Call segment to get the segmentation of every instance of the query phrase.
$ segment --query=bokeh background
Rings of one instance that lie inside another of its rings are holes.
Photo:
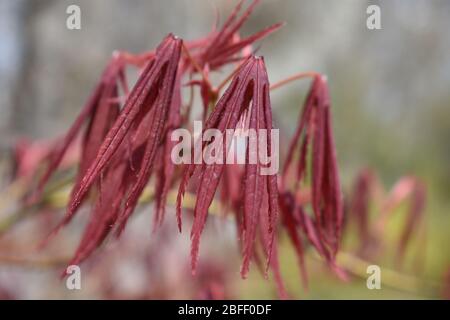
[[[309,292],[302,290],[295,256],[290,246],[282,239],[282,268],[290,293],[296,298],[419,298],[442,298],[445,274],[450,266],[449,234],[450,220],[450,32],[450,1],[396,0],[392,1],[266,0],[259,5],[241,33],[249,34],[275,22],[286,21],[286,26],[260,43],[259,53],[265,56],[272,83],[297,72],[313,70],[326,74],[330,83],[337,148],[344,189],[349,190],[358,171],[364,167],[374,168],[387,190],[402,176],[412,174],[421,178],[427,185],[427,240],[424,246],[423,270],[416,272],[412,260],[394,275],[394,283],[410,280],[399,277],[412,275],[433,286],[433,290],[422,290],[420,286],[406,291],[403,285],[383,286],[381,290],[367,290],[364,273],[343,283],[312,257],[306,260],[310,274]],[[6,162],[12,146],[18,138],[47,139],[62,134],[69,126],[88,96],[112,51],[116,49],[137,52],[152,49],[169,31],[187,40],[205,36],[214,23],[216,6],[224,18],[234,5],[235,1],[195,0],[78,0],[62,1],[0,0],[0,146],[2,161],[2,189],[6,188],[8,175]],[[178,235],[168,222],[169,235],[150,235],[150,211],[148,207],[134,218],[122,241],[109,243],[83,270],[83,290],[75,292],[67,290],[58,277],[60,271],[50,261],[35,265],[22,261],[41,235],[33,217],[22,221],[0,237],[0,256],[16,256],[0,262],[0,296],[18,298],[58,298],[151,297],[180,298],[191,297],[200,280],[191,278],[188,269],[188,234]],[[231,225],[219,221],[211,223],[203,241],[201,257],[207,265],[205,270],[226,281],[231,295],[238,298],[276,298],[273,283],[264,280],[255,269],[246,281],[239,279],[239,258]],[[308,87],[308,81],[303,80],[276,91],[272,96],[276,124],[289,135],[294,131],[298,112]],[[65,230],[54,250],[55,254],[72,253],[85,219],[81,218]],[[367,30],[366,25],[366,8],[370,3],[381,6],[382,30]],[[81,7],[82,30],[66,29],[66,7],[74,3]],[[390,270],[395,268],[387,254],[377,264]],[[61,213],[50,213],[46,220]]]

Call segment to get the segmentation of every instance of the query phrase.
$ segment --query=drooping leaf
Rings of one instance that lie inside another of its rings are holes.
[[[300,144],[298,159],[295,187],[299,187],[301,181],[307,181],[305,174],[307,167],[308,152],[311,148],[310,166],[311,170],[311,203],[314,215],[318,239],[330,252],[334,256],[338,250],[343,221],[343,203],[333,134],[331,121],[330,104],[327,82],[323,76],[318,75],[314,78],[299,119],[299,124],[289,145],[288,154],[283,171],[282,185],[285,191],[292,181],[290,172],[296,151]],[[299,139],[303,139],[302,144]]]
[[[105,138],[94,160],[87,171],[69,204],[63,224],[70,220],[87,192],[118,149],[130,129],[142,122],[146,112],[153,111],[155,116],[149,119],[149,126],[142,129],[147,130],[146,135],[148,142],[139,177],[128,200],[128,208],[132,207],[140,193],[143,184],[147,181],[149,172],[153,161],[157,146],[160,142],[164,121],[171,103],[172,95],[181,48],[181,40],[170,35],[158,47],[154,59],[149,62],[128,97],[124,107],[119,116]]]
[[[207,121],[203,133],[209,129],[218,129],[224,138],[226,129],[236,129],[239,121],[246,112],[250,112],[249,129],[254,129],[257,133],[256,137],[251,137],[254,141],[249,141],[249,145],[257,145],[258,139],[264,139],[260,134],[259,129],[264,129],[268,131],[265,146],[270,146],[270,139],[272,128],[272,124],[270,100],[268,92],[269,84],[263,59],[251,56],[234,77],[230,85],[218,102]],[[257,227],[259,220],[259,212],[262,201],[262,190],[266,185],[268,189],[270,223],[268,232],[272,235],[274,226],[278,213],[276,175],[262,175],[260,160],[255,164],[246,163],[245,167],[244,188],[245,192],[244,199],[244,236],[242,276],[246,276],[253,251],[253,244],[255,240]],[[191,232],[192,244],[191,250],[192,268],[195,272],[198,255],[200,237],[208,216],[208,209],[213,199],[222,175],[224,164],[207,164],[203,162],[202,164],[192,164],[187,167],[179,189],[177,204],[177,215],[180,219],[182,197],[189,179],[194,176],[198,179],[199,183],[194,213],[194,220]],[[224,151],[223,156],[229,152],[229,142],[222,140],[221,145]],[[258,152],[247,147],[247,158],[250,152]],[[268,156],[271,156],[272,150],[268,149]],[[207,147],[208,143],[203,143],[202,147]]]
[[[49,154],[47,168],[39,181],[36,190],[28,201],[35,201],[39,199],[46,184],[61,162],[69,147],[73,144],[86,122],[89,122],[84,137],[84,142],[82,148],[82,157],[79,174],[83,173],[86,167],[95,155],[109,125],[116,115],[118,106],[110,100],[117,98],[117,85],[122,69],[122,63],[117,58],[113,57],[103,72],[99,82],[87,102],[66,134],[55,146]]]

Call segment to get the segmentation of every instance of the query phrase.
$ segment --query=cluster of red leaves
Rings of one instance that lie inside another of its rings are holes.
[[[253,10],[259,2],[259,0],[254,0],[239,18],[239,13],[245,0],[241,0],[227,19],[220,30],[212,32],[205,40],[203,46],[198,47],[198,51],[193,56],[200,67],[211,71],[216,70],[230,63],[242,61],[250,56],[249,50],[244,50],[244,54],[240,55],[241,51],[245,48],[250,46],[256,41],[265,37],[280,28],[282,24],[278,23],[245,38],[241,39],[239,35],[239,31],[251,14]]]
[[[220,30],[211,32],[203,42],[195,42],[192,46],[192,60],[197,62],[190,67],[195,71],[200,72],[203,76],[201,80],[197,81],[192,81],[191,84],[200,86],[200,91],[204,108],[203,119],[205,119],[210,103],[216,101],[219,88],[214,88],[208,78],[210,72],[232,63],[243,61],[251,56],[251,45],[258,40],[265,37],[279,29],[283,25],[280,23],[275,24],[245,38],[241,39],[238,32],[249,17],[260,0],[254,0],[239,18],[239,16],[244,0],[241,0],[227,19]]]
[[[380,183],[375,173],[369,169],[363,169],[359,173],[354,182],[353,192],[350,197],[350,215],[356,223],[360,240],[360,254],[368,257],[373,256],[380,247],[382,238],[385,231],[387,222],[393,215],[399,205],[406,201],[409,201],[409,206],[406,213],[404,225],[398,242],[396,258],[398,263],[401,263],[408,245],[411,241],[414,234],[420,234],[420,228],[423,227],[426,198],[426,191],[424,183],[417,178],[412,176],[406,176],[399,179],[386,196]],[[370,214],[371,210],[371,206],[377,206],[379,210],[379,215],[375,217],[375,222]]]
[[[269,92],[270,88],[264,61],[261,57],[250,57],[240,68],[228,88],[220,99],[206,122],[204,130],[215,129],[221,131],[223,138],[227,129],[236,129],[245,116],[249,120],[244,122],[244,129],[267,130],[267,136],[255,136],[253,144],[267,146],[267,156],[272,156],[271,143],[272,115]],[[241,195],[244,194],[242,219],[238,217],[240,235],[243,243],[243,261],[241,273],[245,278],[249,270],[250,261],[255,253],[254,244],[259,224],[261,237],[268,265],[270,264],[272,254],[275,225],[278,214],[278,191],[276,174],[270,175],[261,174],[261,163],[251,164],[247,160],[241,184]],[[225,164],[202,164],[190,164],[185,170],[184,176],[180,185],[177,203],[177,213],[180,231],[181,229],[181,215],[182,199],[188,182],[191,177],[197,181],[197,195],[194,212],[194,220],[191,233],[192,243],[191,253],[192,257],[192,268],[195,272],[198,255],[200,237],[208,216],[208,209],[213,200],[224,170]],[[228,154],[231,145],[222,140],[221,145],[224,155]],[[277,274],[279,270],[273,259],[271,264]],[[250,158],[248,142],[246,153],[246,159]],[[203,148],[207,148],[208,142],[203,142]],[[262,145],[258,139],[266,139]],[[240,207],[238,207],[236,214],[240,214]]]
[[[280,28],[279,23],[245,38],[239,37],[239,31],[259,1],[255,1],[239,16],[243,1],[240,1],[220,30],[211,32],[207,37],[186,43],[171,35],[167,36],[155,50],[138,56],[122,53],[115,54],[105,70],[93,94],[62,141],[50,152],[47,169],[39,183],[33,200],[38,199],[46,183],[58,167],[64,155],[85,126],[80,165],[65,217],[56,228],[55,232],[73,218],[81,204],[90,196],[94,203],[88,224],[79,246],[71,263],[79,263],[88,257],[104,240],[113,229],[120,236],[144,189],[155,170],[155,225],[162,222],[168,192],[176,180],[176,168],[170,158],[173,143],[170,138],[172,131],[182,126],[190,114],[181,114],[182,110],[190,111],[190,105],[184,108],[181,91],[185,77],[189,79],[188,85],[200,85],[206,123],[204,130],[215,129],[221,132],[241,126],[245,129],[267,129],[267,135],[258,135],[254,138],[257,146],[262,138],[269,158],[272,154],[271,146],[272,116],[269,91],[270,86],[263,58],[252,56],[251,44]],[[291,142],[279,191],[277,175],[261,175],[262,163],[252,164],[247,161],[244,167],[215,164],[194,164],[186,166],[180,183],[177,204],[177,218],[181,232],[181,212],[183,195],[191,178],[196,181],[196,199],[191,237],[192,271],[196,268],[201,234],[206,224],[209,209],[217,190],[221,188],[221,199],[228,203],[235,214],[243,257],[241,275],[246,277],[252,259],[265,273],[272,268],[281,297],[286,295],[280,272],[277,251],[278,211],[280,207],[284,224],[297,251],[303,269],[303,256],[302,233],[335,270],[334,257],[338,248],[342,223],[342,200],[332,128],[328,90],[325,77],[316,75],[299,120],[299,125]],[[307,155],[310,144],[312,148],[311,165],[311,202],[313,217],[307,214],[304,205],[288,188],[291,176],[296,181],[295,187],[306,181]],[[221,87],[213,88],[207,74],[230,64],[237,64],[235,70],[223,83],[233,79],[207,118],[209,106],[215,102]],[[125,68],[127,64],[143,67],[139,78],[130,93],[125,78]],[[293,165],[295,154],[299,154],[296,175],[288,175],[288,169]],[[125,96],[125,102],[121,107],[119,93],[120,85]],[[230,146],[223,143],[224,155]],[[190,80],[196,75],[201,75],[201,80]],[[261,253],[267,262],[263,268]],[[300,151],[296,151],[302,136]],[[209,143],[200,141],[206,148]],[[251,157],[247,148],[246,157]]]
[[[73,216],[93,185],[98,185],[98,194],[91,218],[80,245],[72,263],[78,263],[90,254],[103,240],[113,225],[117,228],[118,234],[122,231],[153,171],[157,153],[164,154],[166,133],[179,116],[180,106],[176,97],[177,72],[182,42],[170,34],[159,46],[154,57],[148,62],[136,84],[129,94],[124,106],[111,121],[107,130],[85,168],[80,167],[81,179],[77,179],[72,196],[70,200],[66,215],[61,225],[66,224]],[[167,173],[167,169],[163,167],[162,174]],[[166,188],[164,180],[161,189]],[[158,209],[161,208],[159,198]],[[166,165],[171,165],[170,160]]]
[[[119,106],[117,102],[118,94],[118,82],[126,83],[123,67],[123,63],[115,56],[108,64],[103,72],[100,80],[86,104],[66,134],[56,145],[48,155],[48,164],[45,172],[39,181],[36,192],[32,197],[39,198],[46,183],[58,167],[69,149],[73,144],[85,124],[87,124],[84,134],[82,146],[82,156],[80,162],[80,168],[77,178],[77,183],[83,175],[93,157],[97,154],[98,148],[109,129],[109,127],[119,112]]]

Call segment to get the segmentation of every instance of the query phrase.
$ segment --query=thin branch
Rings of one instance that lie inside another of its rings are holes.
[[[320,74],[316,72],[311,71],[309,72],[303,72],[295,74],[285,79],[275,83],[270,86],[270,90],[272,91],[277,89],[291,82],[304,78],[313,78],[319,76],[320,76]]]
[[[385,267],[380,266],[381,270],[381,285],[386,286],[401,291],[425,296],[434,294],[442,289],[442,285],[435,281],[431,280],[424,280],[414,276],[405,274]],[[342,267],[355,276],[366,280],[368,276],[367,271],[367,267],[374,264],[358,257],[348,252],[340,251],[337,256],[337,264]]]
[[[203,80],[207,85],[210,91],[213,91],[213,87],[209,80],[208,76],[205,73],[204,69],[200,67],[200,66],[197,62],[192,56],[189,51],[189,50],[183,42],[182,46],[183,52],[191,63],[195,70],[201,75]]]

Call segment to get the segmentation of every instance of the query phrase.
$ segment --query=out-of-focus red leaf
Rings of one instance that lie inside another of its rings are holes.
[[[263,38],[279,29],[283,24],[279,23],[269,27],[244,39],[240,39],[238,32],[239,30],[248,19],[254,9],[258,4],[260,0],[254,0],[242,14],[239,18],[238,16],[244,2],[245,1],[241,0],[236,6],[219,31],[215,32],[209,37],[205,47],[198,55],[198,61],[201,66],[208,64],[210,69],[214,70],[230,62],[236,58],[236,54],[249,45]],[[237,59],[245,59],[249,56],[242,56]]]
[[[84,167],[88,165],[105,135],[105,130],[109,130],[109,124],[118,113],[118,104],[110,101],[117,98],[117,83],[121,77],[123,64],[121,60],[114,56],[108,64],[103,72],[99,82],[85,105],[71,127],[62,139],[55,146],[48,155],[48,162],[46,170],[38,182],[37,188],[27,202],[32,202],[39,199],[46,184],[52,175],[59,166],[68,149],[74,142],[81,131],[84,124],[89,121],[89,124],[84,135],[84,142],[82,148],[82,157],[80,174],[84,169]]]
[[[299,123],[289,147],[288,155],[284,166],[282,184],[284,189],[289,188],[289,184],[292,180],[289,173],[297,147],[300,143],[295,186],[299,187],[299,181],[306,180],[305,175],[308,149],[311,144],[311,185],[312,193],[311,204],[313,209],[318,240],[322,245],[327,247],[332,256],[336,254],[339,244],[343,221],[343,208],[342,195],[339,177],[336,153],[331,121],[330,102],[327,83],[325,77],[317,75],[314,79],[300,116]],[[299,142],[303,136],[303,142]]]

